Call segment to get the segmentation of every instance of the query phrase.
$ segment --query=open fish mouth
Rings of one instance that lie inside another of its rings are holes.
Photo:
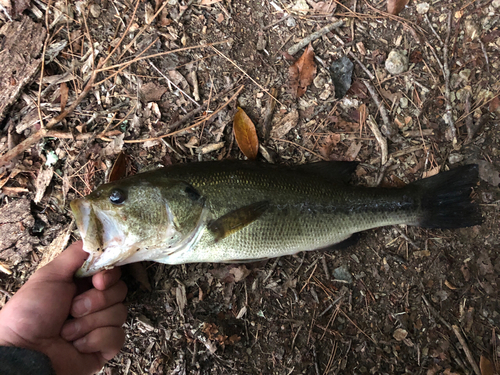
[[[76,277],[85,277],[90,276],[104,269],[113,267],[115,263],[124,257],[123,240],[125,238],[123,229],[116,225],[116,222],[106,211],[95,209],[91,202],[84,198],[72,201],[70,205],[76,220],[76,224],[83,240],[83,250],[89,253],[89,256],[82,266],[75,274]]]

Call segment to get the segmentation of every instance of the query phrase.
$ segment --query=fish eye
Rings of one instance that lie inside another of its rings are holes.
[[[126,199],[126,195],[122,190],[118,189],[113,189],[110,194],[109,197],[110,202],[114,204],[119,204],[123,203]]]

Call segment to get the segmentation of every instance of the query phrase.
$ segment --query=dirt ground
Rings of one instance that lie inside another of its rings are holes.
[[[359,242],[345,249],[309,252],[251,264],[191,264],[176,266],[148,263],[123,268],[129,290],[126,346],[100,373],[110,374],[500,374],[500,124],[500,0],[413,0],[396,16],[387,13],[386,2],[371,0],[309,1],[281,0],[165,1],[98,0],[73,2],[51,1],[49,16],[45,17],[46,1],[14,2],[27,5],[22,14],[14,12],[12,18],[31,30],[49,25],[48,38],[40,37],[39,50],[30,50],[30,64],[13,59],[3,60],[0,152],[1,156],[0,261],[1,307],[37,267],[77,238],[68,202],[105,182],[120,151],[128,155],[125,165],[129,174],[150,166],[244,157],[233,134],[233,117],[239,105],[254,122],[259,136],[261,161],[288,164],[327,160],[359,160],[355,183],[374,186],[397,186],[467,163],[479,163],[481,180],[473,195],[484,213],[483,225],[457,230],[431,230],[402,226],[381,228],[363,233]],[[288,70],[304,49],[290,55],[287,49],[314,32],[341,19],[342,24],[312,42],[317,70],[304,95],[295,98]],[[337,99],[330,66],[345,55],[354,63],[352,85],[344,98]],[[399,73],[388,73],[385,63],[394,49],[408,61]],[[10,52],[6,15],[2,13],[0,24],[0,57]],[[389,142],[386,156],[369,124],[382,128],[380,138]],[[40,86],[41,71],[32,69],[32,61],[43,67],[43,82]],[[65,108],[71,111],[51,123]],[[368,81],[376,96],[364,85]]]

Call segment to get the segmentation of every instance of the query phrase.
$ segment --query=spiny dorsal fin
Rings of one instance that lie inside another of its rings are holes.
[[[268,209],[270,205],[268,201],[261,201],[237,209],[230,212],[215,220],[208,225],[208,229],[215,235],[215,241],[219,241],[236,232],[242,229],[256,220]]]
[[[293,170],[322,177],[326,181],[334,183],[338,183],[340,182],[345,183],[349,182],[356,168],[359,163],[354,161],[324,161],[320,162],[310,163],[292,167]]]

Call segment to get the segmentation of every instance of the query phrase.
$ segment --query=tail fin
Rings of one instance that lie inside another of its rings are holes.
[[[471,188],[477,184],[478,180],[478,165],[468,165],[459,167],[413,183],[410,185],[418,188],[421,193],[421,200],[422,218],[420,219],[419,226],[427,228],[457,228],[468,227],[481,224],[483,220],[480,209],[477,203],[473,203],[470,197]]]

